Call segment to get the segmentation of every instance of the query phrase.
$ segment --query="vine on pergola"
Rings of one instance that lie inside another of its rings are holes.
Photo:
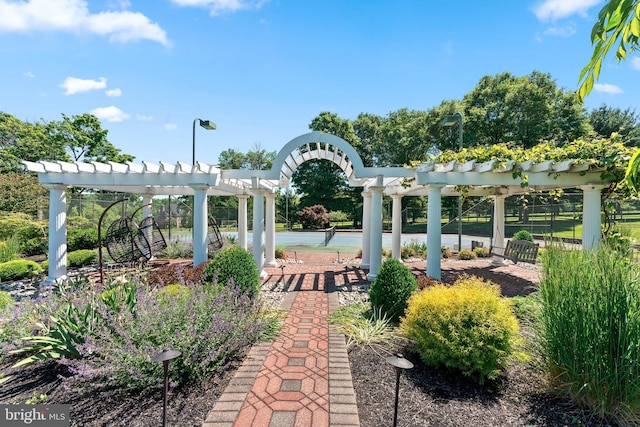
[[[510,161],[516,161],[512,173],[514,179],[519,179],[521,187],[528,188],[528,177],[519,164],[530,160],[539,163],[547,161],[561,162],[567,160],[576,160],[575,164],[586,164],[603,169],[601,176],[602,181],[607,184],[601,195],[604,207],[606,200],[615,199],[626,199],[630,197],[634,188],[629,179],[625,179],[625,173],[634,150],[625,146],[618,135],[614,133],[610,138],[587,140],[576,140],[571,142],[563,143],[552,141],[544,141],[528,150],[511,143],[504,143],[489,145],[482,145],[464,148],[459,151],[447,150],[429,159],[440,164],[446,164],[453,160],[459,163],[465,163],[474,160],[480,163],[494,161],[492,168],[497,169],[503,167]],[[604,232],[609,232],[612,225],[609,208],[605,210]],[[640,156],[637,151],[633,157],[640,166]],[[464,189],[457,188],[461,193],[465,193]],[[557,171],[549,173],[557,175]],[[416,162],[412,167],[419,166]]]

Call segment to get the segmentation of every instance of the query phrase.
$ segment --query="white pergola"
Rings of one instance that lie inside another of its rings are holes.
[[[428,195],[426,273],[437,279],[441,278],[440,252],[441,244],[441,197],[459,196],[459,185],[469,189],[468,195],[492,196],[494,200],[494,218],[493,243],[496,248],[504,248],[504,200],[509,195],[560,188],[580,188],[583,192],[583,249],[597,247],[601,232],[601,190],[608,184],[600,178],[603,171],[581,160],[549,161],[538,163],[532,161],[499,165],[494,161],[480,163],[474,160],[463,164],[453,161],[447,164],[427,163],[414,169],[403,167],[366,167],[353,147],[340,137],[321,132],[312,132],[294,138],[280,150],[270,170],[221,170],[216,166],[200,163],[194,165],[182,163],[139,163],[23,162],[28,171],[37,172],[40,182],[50,190],[49,223],[49,268],[47,281],[52,282],[66,278],[66,189],[70,187],[88,188],[141,195],[146,206],[155,195],[194,195],[193,216],[193,263],[197,265],[208,260],[207,233],[208,226],[207,195],[234,196],[238,198],[238,244],[247,250],[247,199],[253,196],[253,256],[261,272],[265,266],[275,266],[275,190],[288,186],[293,173],[300,164],[313,159],[331,161],[340,167],[346,175],[350,186],[363,187],[363,227],[361,267],[369,270],[368,279],[374,281],[382,261],[382,194],[392,196],[392,256],[400,260],[401,230],[401,197]],[[513,176],[513,168],[520,168],[528,177],[528,188],[522,188],[520,179]],[[143,217],[151,216],[151,207],[143,211]],[[493,262],[502,262],[497,256]]]

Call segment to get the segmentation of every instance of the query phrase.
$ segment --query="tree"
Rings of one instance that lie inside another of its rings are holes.
[[[618,62],[626,59],[627,54],[640,47],[640,0],[609,0],[600,10],[597,20],[592,29],[591,36],[591,41],[594,46],[594,50],[591,59],[581,72],[579,78],[578,100],[582,101],[592,90],[595,82],[599,77],[603,61],[611,50],[617,46],[615,57]]]
[[[575,101],[573,94],[558,88],[550,75],[535,71],[528,76],[517,77],[507,72],[493,76],[484,76],[475,88],[463,98],[464,115],[465,146],[511,142],[525,148],[531,147],[543,140],[557,140],[564,141],[571,140],[587,135],[590,130],[583,107]]]
[[[426,111],[410,110],[404,108],[394,112],[390,112],[383,122],[379,132],[380,135],[376,149],[377,164],[380,166],[390,166],[395,165],[400,166],[409,164],[414,161],[426,160],[432,146],[429,140],[427,130],[427,115]]]
[[[228,149],[221,152],[218,159],[218,166],[222,169],[237,169],[260,170],[266,170],[271,168],[277,154],[275,151],[267,151],[261,147],[260,143],[255,143],[252,148],[245,154],[233,149]]]
[[[640,147],[640,128],[638,125],[638,117],[634,110],[629,108],[622,110],[619,108],[613,108],[603,104],[590,112],[589,117],[589,121],[595,132],[602,137],[609,138],[613,133],[617,133],[622,139],[626,146],[631,146]]]
[[[98,118],[91,114],[85,114],[69,117],[64,114],[61,122],[53,122],[49,129],[51,139],[58,145],[64,146],[71,161],[83,161],[88,162],[92,161],[103,162],[114,161],[112,162],[123,163],[129,161],[133,161],[134,157],[128,154],[122,154],[120,150],[110,143],[107,138],[108,130],[103,130]]]

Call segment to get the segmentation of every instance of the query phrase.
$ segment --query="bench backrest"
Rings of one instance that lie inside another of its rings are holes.
[[[507,244],[504,255],[507,257],[512,258],[516,260],[516,262],[522,261],[532,263],[536,262],[539,246],[539,244],[524,240],[509,240]]]

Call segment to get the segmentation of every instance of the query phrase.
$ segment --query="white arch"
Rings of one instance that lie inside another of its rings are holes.
[[[334,135],[318,131],[314,131],[295,138],[288,142],[278,153],[269,172],[269,178],[281,180],[288,182],[296,168],[305,161],[315,159],[331,161],[341,168],[351,183],[356,179],[365,175],[365,167],[360,157],[354,148],[345,140]],[[301,150],[302,147],[306,147],[306,151]],[[311,148],[313,143],[316,148]]]

